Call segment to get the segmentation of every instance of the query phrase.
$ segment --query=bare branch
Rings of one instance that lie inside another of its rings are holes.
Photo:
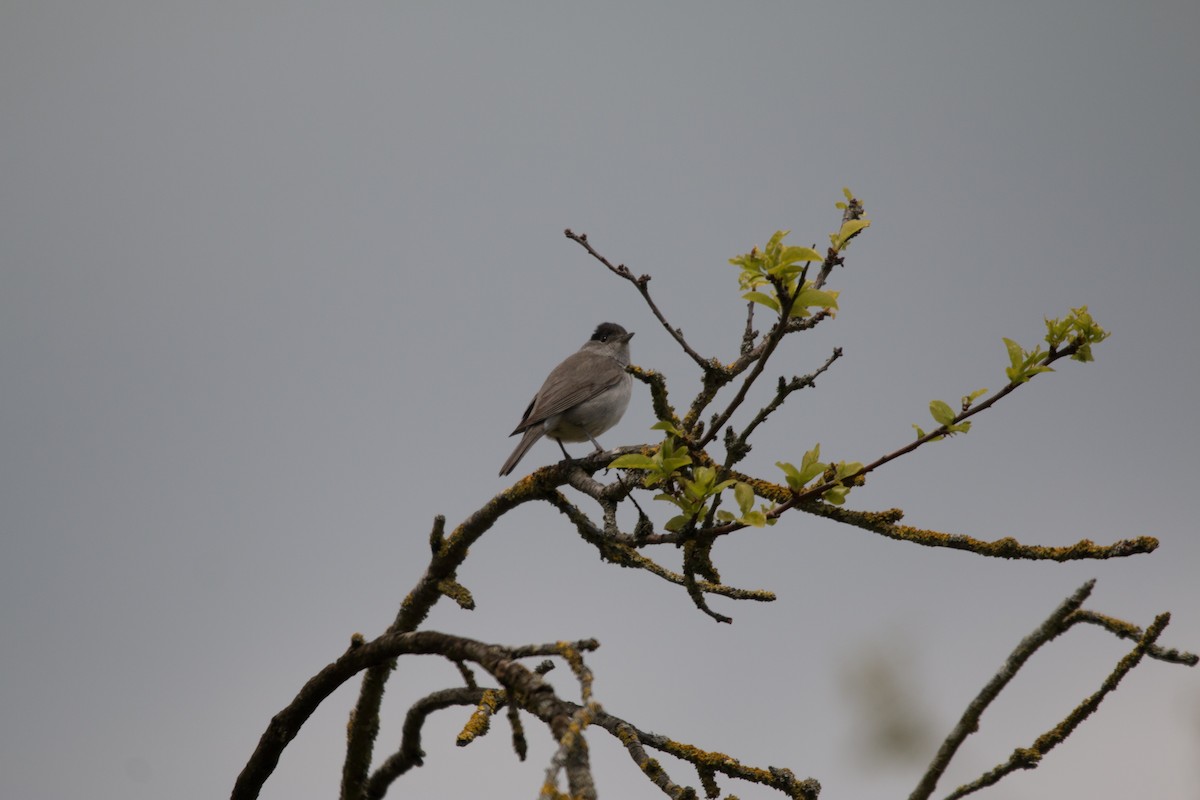
[[[969,735],[977,730],[983,712],[1015,676],[1032,655],[1043,645],[1057,637],[1068,628],[1067,618],[1080,607],[1090,594],[1095,584],[1093,579],[1084,584],[1055,610],[1038,629],[1024,639],[1010,655],[1001,669],[983,689],[968,705],[961,718],[941,746],[920,782],[911,794],[909,800],[924,800],[932,794],[938,781],[961,745]]]
[[[801,389],[814,386],[816,378],[828,370],[836,360],[842,356],[842,349],[835,346],[830,357],[815,371],[801,377],[793,377],[789,382],[780,377],[775,397],[757,413],[744,430],[726,447],[727,453],[725,467],[728,468],[741,459],[748,450],[749,437],[759,425],[767,419],[769,415],[779,408],[790,394]]]
[[[626,567],[643,569],[671,583],[686,587],[688,578],[684,575],[670,570],[637,552],[639,538],[625,535],[618,539],[609,537],[559,492],[546,498],[547,502],[556,507],[573,523],[583,538],[597,548],[604,560]],[[715,582],[695,580],[695,586],[704,593],[719,595],[737,599],[770,602],[776,600],[776,595],[771,591],[740,589]]]
[[[1064,740],[1088,717],[1097,710],[1104,698],[1115,689],[1126,674],[1138,665],[1169,622],[1170,615],[1165,613],[1159,615],[1147,629],[1133,650],[1123,658],[1104,681],[1099,690],[1091,695],[1078,706],[1059,724],[1039,737],[1029,748],[1017,748],[1007,761],[986,773],[971,783],[960,787],[948,795],[946,800],[954,800],[994,784],[1007,775],[1019,769],[1034,769],[1047,753]],[[1068,618],[1067,627],[1072,623]]]
[[[512,734],[512,738],[513,748],[519,760],[523,762],[527,756],[528,746],[524,731],[523,725],[520,718],[519,710],[515,704],[508,704],[507,709],[507,714]]]
[[[1098,545],[1087,539],[1063,546],[1025,545],[1010,537],[987,541],[960,534],[951,534],[894,523],[903,515],[898,508],[880,512],[864,512],[847,509],[822,502],[810,503],[798,507],[803,511],[874,532],[895,540],[906,541],[925,546],[963,550],[987,557],[1027,560],[1047,560],[1060,562],[1080,560],[1103,560],[1153,552],[1160,542],[1152,537],[1140,537],[1118,541],[1110,545]]]
[[[882,511],[858,511],[820,501],[811,500],[795,508],[801,511],[874,532],[895,540],[906,541],[925,546],[963,550],[987,557],[1027,560],[1073,561],[1078,560],[1103,560],[1153,552],[1160,544],[1154,537],[1141,537],[1116,541],[1110,545],[1098,545],[1087,539],[1063,546],[1026,545],[1009,536],[990,541],[977,539],[963,534],[954,534],[897,524],[904,514],[899,508]],[[788,487],[761,480],[731,469],[727,476],[751,486],[757,495],[777,503],[765,516],[775,520],[792,508],[789,501],[793,494]],[[748,528],[744,523],[731,522],[688,534],[671,532],[644,536],[637,541],[637,546],[679,545],[698,533],[719,538]]]
[[[709,607],[705,599],[704,594],[697,581],[698,574],[715,583],[720,583],[719,575],[711,561],[711,547],[714,540],[710,537],[697,537],[686,541],[684,545],[684,554],[683,573],[685,581],[684,585],[697,608],[718,622],[725,623],[732,623],[732,618],[716,612]]]
[[[369,777],[365,794],[368,800],[376,800],[383,797],[392,783],[412,768],[422,766],[424,762],[424,752],[421,746],[421,730],[427,717],[433,712],[454,706],[474,705],[480,702],[486,690],[468,687],[460,687],[431,693],[410,706],[402,730],[401,746]],[[501,704],[507,701],[501,696]]]
[[[1085,609],[1078,609],[1072,616],[1072,623],[1078,622],[1098,625],[1122,639],[1140,640],[1144,635],[1141,628],[1125,621]],[[1200,661],[1200,656],[1189,652],[1165,648],[1154,645],[1145,652],[1148,657],[1168,663],[1174,663],[1189,666],[1196,666]]]
[[[646,753],[645,748],[650,747],[692,764],[698,769],[712,774],[717,773],[733,778],[767,786],[798,800],[816,800],[821,786],[815,779],[797,780],[790,770],[773,767],[761,768],[748,766],[723,753],[708,751],[656,734],[645,732],[627,722],[604,711],[599,711],[594,716],[592,724],[607,730],[620,740],[636,764],[664,793],[673,798],[695,797],[695,791],[673,783],[659,762]]]
[[[697,448],[702,449],[719,434],[720,430],[744,400],[749,390],[764,370],[767,362],[783,338],[789,331],[788,322],[795,297],[790,295],[782,297],[780,316],[772,326],[763,342],[759,346],[740,358],[739,363],[753,356],[753,369],[743,381],[734,397],[722,412],[713,419],[707,431],[696,444]],[[735,364],[734,369],[740,372]]]
[[[547,653],[562,654],[565,648],[559,643],[523,648],[519,651],[434,631],[419,631],[402,633],[387,633],[367,644],[356,638],[345,653],[310,679],[288,706],[274,716],[246,766],[238,778],[231,796],[234,800],[246,800],[257,797],[262,784],[274,769],[283,750],[323,700],[357,673],[383,665],[393,665],[397,656],[409,654],[442,655],[453,662],[470,661],[476,663],[506,688],[508,700],[527,710],[548,724],[559,740],[566,733],[573,707],[558,698],[552,687],[535,672],[518,663],[515,651],[525,656]],[[591,640],[580,642],[576,651],[590,648]],[[413,751],[405,751],[411,760]]]
[[[484,691],[476,705],[476,709],[456,739],[456,744],[461,747],[466,746],[487,733],[490,729],[490,720],[503,704],[502,692],[490,689]]]
[[[515,486],[496,496],[457,527],[449,537],[444,539],[439,535],[443,523],[435,523],[431,543],[439,548],[432,557],[425,573],[403,602],[389,633],[406,633],[416,630],[446,588],[446,581],[453,581],[457,568],[465,558],[470,546],[505,513],[521,504],[539,498],[542,488],[533,482],[520,482]],[[370,666],[363,678],[358,700],[350,718],[341,789],[341,800],[358,800],[365,791],[374,743],[379,731],[379,711],[385,684],[395,665],[393,661],[387,660]],[[265,780],[278,758],[277,752],[260,780]],[[280,750],[290,740],[280,742]]]
[[[590,723],[591,717],[599,707],[593,704],[577,707],[571,716],[567,732],[560,740],[559,747],[551,758],[539,797],[554,800],[561,796],[557,790],[558,774],[565,768],[568,772],[568,780],[570,784],[570,797],[593,800],[597,797],[594,785],[591,780],[590,770],[579,769],[579,759],[583,758],[586,765],[586,743],[583,737],[583,731]],[[574,761],[574,780],[572,780],[572,765]]]
[[[436,550],[423,576],[404,600],[388,633],[402,633],[416,630],[441,596],[450,593],[458,600],[470,597],[455,581],[455,573],[473,544],[504,514],[523,503],[540,499],[567,482],[574,469],[595,471],[604,467],[620,454],[640,450],[635,447],[599,453],[541,468],[494,497],[460,524],[449,537],[443,537],[444,521],[435,521],[430,548]],[[357,703],[351,713],[340,800],[358,800],[364,793],[375,740],[379,729],[379,712],[384,688],[395,663],[385,662],[371,667],[364,676]]]
[[[754,345],[754,341],[758,334],[753,328],[753,323],[755,303],[751,301],[747,303],[747,318],[740,348],[740,352],[743,356],[750,352]]]
[[[564,650],[584,652],[591,652],[600,648],[600,642],[593,638],[566,643],[559,642],[533,645],[516,646],[508,648],[512,657],[520,659],[538,656],[564,656]]]
[[[648,289],[648,284],[651,279],[648,275],[636,276],[623,264],[615,266],[591,246],[586,234],[576,234],[568,229],[564,231],[565,236],[580,245],[591,255],[615,274],[631,282],[639,292],[663,327],[689,356],[704,370],[709,366],[709,362],[697,353],[684,338],[682,330],[671,326],[652,299]]]
[[[669,402],[665,379],[660,373],[631,365],[626,369],[634,378],[646,384],[651,389],[652,405],[656,419],[670,422],[678,428],[682,425],[674,409]]]

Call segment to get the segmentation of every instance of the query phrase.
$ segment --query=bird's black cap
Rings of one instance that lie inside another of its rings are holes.
[[[611,338],[619,336],[623,336],[628,332],[622,326],[615,323],[605,322],[598,325],[591,337],[591,341],[605,342]]]

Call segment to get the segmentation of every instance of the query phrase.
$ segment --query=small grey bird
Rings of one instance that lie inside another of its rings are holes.
[[[632,378],[625,370],[630,362],[629,341],[634,335],[615,323],[605,322],[598,326],[588,342],[553,369],[527,408],[520,423],[510,435],[525,434],[500,470],[500,477],[509,474],[534,443],[545,435],[557,440],[566,457],[571,458],[561,443],[591,441],[598,451],[604,450],[595,438],[613,427],[622,417],[630,401]]]

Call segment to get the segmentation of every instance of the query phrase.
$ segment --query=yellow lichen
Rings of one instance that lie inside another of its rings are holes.
[[[474,712],[456,739],[456,743],[459,747],[468,745],[477,738],[486,734],[490,726],[490,719],[499,706],[500,698],[500,693],[495,690],[490,689],[484,691]]]

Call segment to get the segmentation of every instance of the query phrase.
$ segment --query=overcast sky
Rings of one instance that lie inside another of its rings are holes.
[[[72,2],[8,0],[0,15],[0,796],[25,800],[225,797],[272,715],[356,633],[380,634],[424,566],[433,515],[457,522],[508,484],[495,474],[515,442],[506,438],[547,371],[607,319],[632,329],[634,363],[664,372],[680,405],[697,385],[695,372],[633,291],[561,235],[570,226],[613,260],[650,275],[657,302],[702,353],[733,359],[744,314],[729,258],[788,228],[795,244],[825,243],[844,184],[861,198],[873,223],[830,282],[841,294],[839,317],[784,347],[768,379],[811,371],[838,345],[845,357],[772,419],[746,465],[770,477],[818,441],[829,458],[868,461],[909,441],[931,401],[1004,385],[1005,335],[1033,347],[1049,317],[1086,303],[1111,334],[1091,364],[1065,363],[981,415],[969,435],[929,446],[879,472],[848,501],[858,509],[904,508],[911,525],[1046,545],[1156,535],[1158,553],[1102,563],[1022,564],[894,542],[799,515],[719,544],[714,554],[728,584],[776,591],[775,604],[713,603],[736,621],[720,626],[694,609],[682,589],[602,562],[550,508],[522,507],[483,537],[460,574],[480,606],[471,614],[442,603],[429,627],[509,644],[597,637],[595,696],[610,712],[677,739],[821,780],[825,798],[907,797],[937,743],[1019,640],[1088,577],[1100,579],[1089,607],[1145,625],[1164,609],[1174,613],[1164,644],[1200,650],[1200,544],[1195,523],[1200,377],[1196,227],[1200,209],[1200,6],[1193,2],[483,4]],[[1093,718],[1036,770],[1006,779],[989,797],[1195,797],[1200,778],[1200,672],[1151,661],[1136,669]],[[995,706],[943,782],[940,794],[1008,757],[1093,692],[1130,645],[1096,630],[1074,630],[1038,656]],[[530,761],[516,764],[503,725],[469,749],[452,746],[465,715],[446,711],[426,729],[427,764],[396,786],[408,796],[535,797],[552,745],[532,724]],[[284,754],[264,798],[335,797],[353,685],[333,696]],[[859,675],[880,664],[932,738],[914,761],[879,756],[869,724],[880,710]],[[448,664],[409,658],[389,685],[379,757],[394,749],[407,703],[459,680]],[[591,739],[602,797],[661,797],[613,743]],[[607,447],[653,440],[649,394],[640,386]],[[545,441],[525,456],[522,471],[560,458]],[[779,795],[724,781],[741,798]],[[677,782],[695,783],[694,772],[668,764]]]

